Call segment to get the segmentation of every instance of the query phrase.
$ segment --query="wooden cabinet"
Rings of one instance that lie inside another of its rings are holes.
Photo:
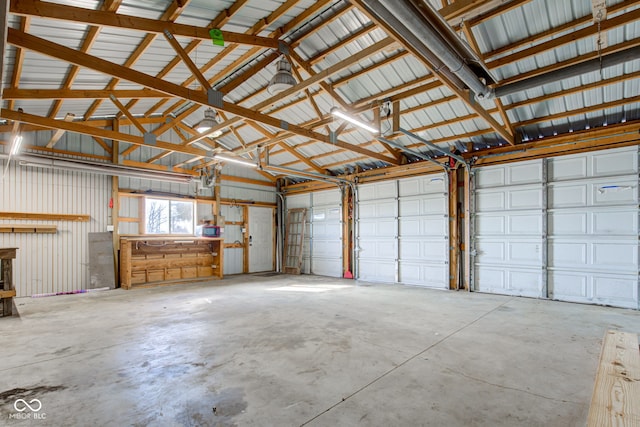
[[[137,237],[122,237],[120,241],[120,284],[124,288],[129,290],[132,286],[167,282],[220,279],[223,277],[223,257],[224,243],[222,238],[154,237]]]

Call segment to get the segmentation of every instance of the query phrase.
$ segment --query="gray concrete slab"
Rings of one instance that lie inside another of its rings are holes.
[[[222,281],[131,290],[117,290],[16,301],[20,317],[0,319],[0,425],[199,426],[294,426],[298,425],[437,426],[577,426],[585,423],[603,335],[608,328],[640,333],[640,315],[637,311],[490,295],[375,284],[311,276],[252,276],[227,277]]]

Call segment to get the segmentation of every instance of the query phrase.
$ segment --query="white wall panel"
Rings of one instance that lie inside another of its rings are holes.
[[[109,214],[108,202],[111,196],[111,181],[109,177],[59,170],[21,167],[12,162],[0,186],[0,197],[2,211],[42,213],[77,214],[90,215],[90,222],[53,221],[0,220],[0,223],[57,225],[58,229],[57,234],[0,233],[0,247],[19,247],[14,265],[14,278],[17,296],[21,297],[45,293],[66,292],[88,288],[90,281],[89,275],[88,232],[105,232]],[[0,166],[4,169],[5,163],[0,161]]]
[[[224,259],[223,274],[227,275],[243,273],[244,248],[225,248]],[[222,235],[225,244],[243,243],[242,225],[232,225],[226,224]],[[221,207],[221,213],[226,222],[243,222],[243,208],[238,205],[231,205],[223,204]]]

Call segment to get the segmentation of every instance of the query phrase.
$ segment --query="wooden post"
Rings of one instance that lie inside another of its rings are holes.
[[[449,259],[450,289],[455,290],[459,288],[459,255],[460,245],[458,229],[459,231],[458,200],[458,169],[453,169],[449,171],[449,215],[450,255]]]
[[[243,273],[249,273],[249,237],[251,232],[249,228],[249,217],[248,206],[242,206],[243,212],[243,221],[245,232],[243,235]]]
[[[2,292],[3,316],[11,316],[13,313],[13,296],[15,296],[15,292],[13,284],[13,275],[12,268],[13,260],[16,255],[16,248],[0,248],[0,259],[2,275],[2,284],[3,282]]]
[[[131,241],[124,239],[120,243],[120,279],[121,287],[125,289],[130,289],[131,285]]]
[[[464,271],[463,286],[465,290],[470,291],[471,289],[471,252],[473,248],[471,240],[471,204],[472,200],[471,189],[471,175],[469,167],[465,167],[464,170]]]
[[[119,242],[119,207],[120,203],[119,194],[119,178],[116,176],[112,176],[112,188],[111,199],[113,203],[111,210],[111,217],[112,219],[111,224],[113,227],[112,236],[113,242],[114,262],[115,284],[119,283],[119,258],[118,254]],[[120,164],[119,153],[119,141],[113,139],[112,144],[112,164]],[[113,119],[112,128],[115,131],[119,131],[119,120]]]

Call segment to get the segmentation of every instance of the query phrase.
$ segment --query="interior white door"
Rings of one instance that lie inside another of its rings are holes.
[[[274,271],[274,220],[273,209],[264,207],[258,207],[250,206],[248,214],[249,218],[248,230],[249,234],[249,273],[268,271]]]

